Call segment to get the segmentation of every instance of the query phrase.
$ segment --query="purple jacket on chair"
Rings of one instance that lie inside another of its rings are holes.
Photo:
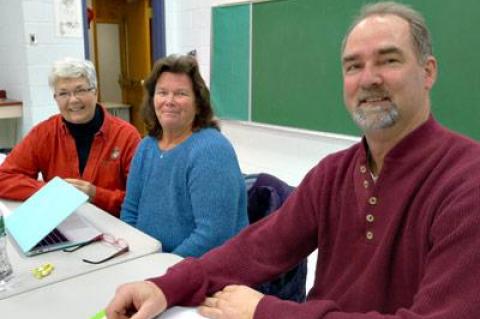
[[[294,188],[276,177],[265,173],[245,176],[247,187],[248,200],[247,204],[249,221],[252,224],[280,208],[283,203],[294,189]],[[299,264],[289,271],[280,275],[277,279],[264,283],[255,288],[262,293],[275,296],[284,300],[289,300],[299,302],[304,302],[306,297],[306,287],[307,259],[303,259]]]

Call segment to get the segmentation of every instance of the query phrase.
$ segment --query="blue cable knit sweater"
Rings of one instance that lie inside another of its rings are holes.
[[[142,231],[160,240],[165,252],[172,252],[181,256],[199,256],[222,243],[234,235],[247,225],[246,194],[245,185],[233,148],[225,137],[218,130],[207,128],[194,133],[186,140],[171,150],[163,151],[158,147],[158,140],[150,136],[144,138],[140,144],[131,165],[127,183],[127,191],[121,213],[121,219]]]

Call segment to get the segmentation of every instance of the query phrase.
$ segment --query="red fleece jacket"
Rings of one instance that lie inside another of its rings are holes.
[[[95,135],[87,162],[82,176],[79,171],[78,157],[74,139],[69,132],[60,115],[55,115],[35,126],[21,142],[11,152],[0,167],[0,198],[16,200],[25,200],[52,178],[56,177],[82,179],[88,181],[96,186],[96,194],[92,202],[99,207],[118,217],[124,197],[127,177],[131,161],[140,138],[138,131],[130,124],[111,115],[104,109],[104,122],[100,129]],[[42,173],[43,181],[37,179],[38,173]]]

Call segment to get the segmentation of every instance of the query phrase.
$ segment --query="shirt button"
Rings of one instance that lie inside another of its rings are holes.
[[[368,240],[372,240],[374,235],[373,236],[373,232],[369,231],[366,232],[366,237]]]
[[[368,188],[369,186],[369,182],[366,180],[364,180],[363,183],[364,188]]]
[[[369,198],[368,201],[370,205],[376,205],[377,203],[377,198],[373,196]]]
[[[366,214],[366,220],[371,223],[372,222],[376,219],[375,218],[372,214],[368,214],[367,216]]]
[[[367,169],[365,165],[361,165],[360,168],[360,172],[364,174],[367,172]]]

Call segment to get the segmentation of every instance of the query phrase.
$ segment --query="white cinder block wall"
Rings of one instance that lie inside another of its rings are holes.
[[[232,143],[237,153],[242,171],[246,173],[266,172],[278,176],[292,185],[298,185],[305,173],[324,157],[329,154],[345,148],[356,142],[359,138],[339,135],[286,129],[262,125],[254,125],[232,121],[222,121],[222,130]],[[239,3],[243,1],[219,0],[166,0],[166,18],[167,54],[174,53],[185,53],[196,49],[202,75],[208,84],[210,81],[210,44],[211,10],[212,6],[235,3]],[[313,282],[317,253],[315,252],[309,257],[307,281],[307,290],[312,286]]]
[[[53,0],[0,0],[1,9],[0,14],[0,88],[7,90],[8,97],[23,100],[23,119],[16,121],[0,120],[0,147],[11,146],[12,136],[17,125],[19,138],[24,135],[37,123],[58,112],[57,108],[48,85],[48,75],[53,61],[66,56],[84,58],[84,52],[83,37],[75,38],[62,38],[55,35],[55,24]],[[35,35],[36,43],[30,43],[30,35]]]

